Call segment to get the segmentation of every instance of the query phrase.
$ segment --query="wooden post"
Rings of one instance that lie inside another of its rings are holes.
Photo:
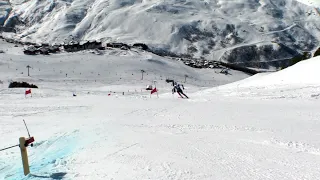
[[[20,145],[21,154],[23,167],[24,173],[25,176],[29,174],[30,172],[29,164],[28,160],[27,149],[25,146],[26,141],[24,137],[20,137],[19,139]]]

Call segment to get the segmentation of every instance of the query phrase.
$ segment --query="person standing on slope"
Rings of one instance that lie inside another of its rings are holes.
[[[184,89],[184,86],[181,84],[176,83],[178,82],[174,82],[174,88],[172,90],[172,94],[174,94],[174,92],[177,92],[181,98],[185,98],[181,95],[183,95],[187,98],[190,98],[185,94],[184,94],[182,89]]]

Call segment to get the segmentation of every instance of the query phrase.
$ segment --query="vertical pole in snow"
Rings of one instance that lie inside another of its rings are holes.
[[[28,64],[27,66],[28,72],[28,76],[30,76],[29,71],[30,67],[31,68]]]
[[[141,70],[142,75],[141,80],[143,80],[143,74],[146,72],[143,70]]]
[[[27,149],[25,145],[26,141],[24,137],[20,137],[19,139],[21,154],[23,167],[24,173],[25,176],[29,174],[30,173],[29,164],[28,160]]]

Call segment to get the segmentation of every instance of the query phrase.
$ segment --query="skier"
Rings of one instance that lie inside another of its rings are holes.
[[[181,96],[179,97],[184,98],[182,95],[183,95],[187,98],[190,98],[185,94],[183,92],[184,86],[181,84],[176,83],[178,82],[174,82],[174,88],[172,89],[172,93],[173,95],[175,91],[176,92]],[[182,90],[181,88],[182,87]]]

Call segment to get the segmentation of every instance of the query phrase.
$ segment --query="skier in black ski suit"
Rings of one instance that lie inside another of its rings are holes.
[[[181,84],[176,83],[178,82],[174,82],[174,88],[172,89],[172,93],[173,95],[175,91],[176,92],[180,95],[181,98],[185,98],[181,95],[184,95],[186,98],[190,98],[185,94],[184,94],[182,90],[183,89],[184,89],[184,86]],[[182,86],[182,89],[181,88]]]

